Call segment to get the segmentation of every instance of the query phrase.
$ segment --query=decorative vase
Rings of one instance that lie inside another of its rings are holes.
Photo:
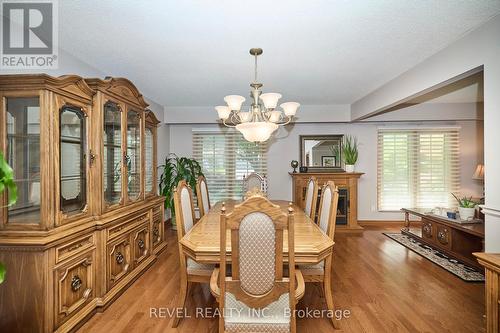
[[[307,173],[308,169],[306,166],[301,166],[299,169],[300,173]]]
[[[459,215],[460,215],[460,219],[465,221],[473,219],[475,214],[475,206],[474,208],[470,208],[458,207]]]
[[[346,166],[345,164],[345,171],[348,173],[353,173],[355,169],[355,165],[351,165],[347,164]]]

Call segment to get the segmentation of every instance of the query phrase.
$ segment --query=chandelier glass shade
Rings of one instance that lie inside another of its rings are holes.
[[[300,104],[296,102],[288,102],[280,104],[278,109],[278,103],[282,95],[278,93],[261,93],[262,84],[257,82],[257,57],[263,53],[262,49],[256,48],[252,48],[249,53],[255,57],[255,79],[250,85],[252,89],[250,93],[252,104],[242,110],[246,98],[238,95],[229,95],[223,98],[227,105],[215,107],[219,118],[226,127],[234,127],[241,132],[246,140],[252,142],[262,142],[267,141],[270,137],[278,128],[291,122],[296,114]]]

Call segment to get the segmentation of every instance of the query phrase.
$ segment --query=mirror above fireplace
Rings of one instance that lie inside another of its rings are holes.
[[[307,167],[309,172],[339,172],[343,171],[342,166],[342,143],[343,135],[300,135],[300,148],[301,150],[300,165]]]

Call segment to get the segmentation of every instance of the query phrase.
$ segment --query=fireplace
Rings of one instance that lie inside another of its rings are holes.
[[[349,203],[349,193],[347,188],[343,187],[338,187],[339,195],[336,220],[336,225],[348,225]],[[322,188],[320,187],[318,191],[318,195],[316,211],[316,223],[318,217],[319,209],[319,205],[321,197],[321,192]]]
[[[292,187],[293,202],[303,210],[305,206],[305,195],[308,181],[313,176],[317,179],[320,189],[327,181],[333,181],[338,188],[339,192],[339,199],[337,213],[337,219],[336,224],[338,228],[353,231],[359,231],[364,229],[358,225],[357,216],[357,191],[358,179],[364,173],[356,173],[336,172],[334,173],[318,172],[312,173],[289,173],[293,180]],[[318,197],[318,206],[320,201]]]

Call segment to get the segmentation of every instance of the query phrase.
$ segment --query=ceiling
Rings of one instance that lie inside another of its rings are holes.
[[[92,66],[109,75],[126,77],[132,80],[147,97],[165,106],[206,106],[222,104],[224,95],[237,94],[248,96],[249,85],[253,75],[253,60],[247,49],[260,46],[265,51],[259,60],[259,78],[265,92],[279,92],[283,94],[283,101],[294,101],[309,105],[350,104],[423,60],[500,13],[500,1],[458,0],[326,1],[230,1],[92,0],[59,1],[60,47]]]

